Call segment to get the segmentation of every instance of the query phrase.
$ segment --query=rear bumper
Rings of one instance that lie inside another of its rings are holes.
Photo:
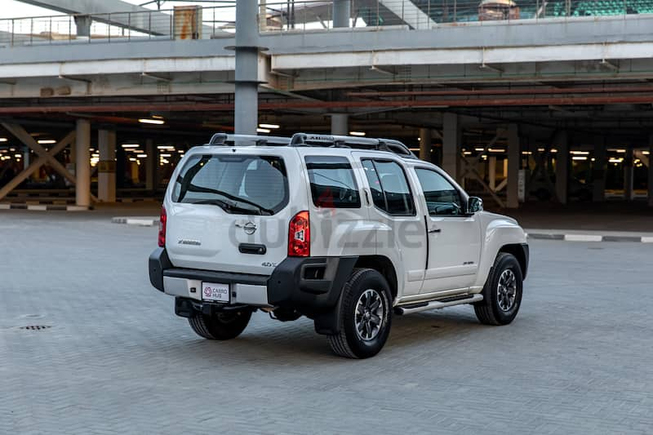
[[[211,302],[203,302],[201,288],[203,282],[230,284],[232,305],[244,305],[266,307],[286,307],[295,309],[307,315],[318,313],[331,309],[337,304],[343,286],[354,267],[358,257],[327,257],[287,258],[277,266],[270,276],[177,268],[173,267],[164,248],[158,248],[151,255],[149,261],[149,274],[152,285],[159,290],[172,296],[191,300],[195,306],[207,304],[214,305],[222,305]]]

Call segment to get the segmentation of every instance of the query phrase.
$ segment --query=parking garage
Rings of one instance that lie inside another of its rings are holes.
[[[251,116],[259,134],[289,135],[297,131],[389,137],[404,141],[415,153],[444,167],[471,192],[483,197],[490,207],[515,208],[526,202],[573,202],[632,201],[653,203],[650,192],[653,175],[650,164],[653,90],[650,81],[648,16],[626,10],[624,14],[586,13],[587,5],[571,2],[567,16],[560,16],[556,5],[533,12],[526,3],[519,18],[473,21],[482,17],[477,10],[460,8],[454,21],[442,5],[429,2],[424,22],[393,14],[391,8],[379,8],[376,21],[359,6],[349,10],[352,19],[338,22],[335,8],[332,21],[318,21],[319,5],[311,3],[294,4],[294,19],[287,5],[262,4],[266,19],[259,13],[258,70],[248,73],[258,89],[258,121]],[[159,197],[173,168],[189,147],[205,143],[213,133],[234,131],[235,77],[233,6],[188,7],[165,11],[137,10],[111,16],[107,10],[69,10],[63,1],[52,1],[53,16],[5,20],[0,75],[0,117],[0,199],[4,204],[69,203],[85,208],[98,203]],[[615,41],[611,34],[623,31],[621,40]]]

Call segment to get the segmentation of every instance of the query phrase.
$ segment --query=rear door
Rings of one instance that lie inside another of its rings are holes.
[[[166,248],[172,263],[175,267],[268,275],[287,255],[288,226],[291,219],[306,202],[306,192],[300,180],[302,168],[298,163],[298,153],[292,148],[234,147],[203,147],[188,155],[171,180],[165,204],[168,218]]]
[[[425,270],[426,250],[426,235],[423,214],[419,212],[412,189],[407,176],[407,170],[401,162],[393,158],[371,158],[359,153],[363,170],[373,205],[370,209],[370,220],[376,224],[375,238],[376,252],[392,260],[396,268],[399,287],[404,286],[400,294],[404,296],[417,295],[421,288]]]

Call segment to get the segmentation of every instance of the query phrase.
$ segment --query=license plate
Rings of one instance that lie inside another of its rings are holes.
[[[230,288],[229,284],[213,283],[203,283],[202,288],[202,299],[208,301],[213,301],[226,303],[230,303]]]

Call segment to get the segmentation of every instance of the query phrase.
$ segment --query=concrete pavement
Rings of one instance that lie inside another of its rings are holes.
[[[106,217],[89,214],[43,214],[12,212],[0,216],[0,434],[184,433],[404,433],[408,434],[605,433],[646,434],[653,425],[653,348],[649,345],[653,336],[651,278],[653,245],[626,243],[567,243],[542,240],[531,241],[531,266],[521,313],[511,326],[489,327],[478,324],[469,306],[396,318],[387,348],[375,358],[361,362],[333,357],[323,337],[314,334],[310,320],[280,323],[258,312],[241,338],[228,342],[210,342],[196,337],[184,320],[173,315],[172,299],[149,287],[145,261],[156,243],[156,228],[112,224]],[[47,326],[41,330],[19,329],[28,326]]]

